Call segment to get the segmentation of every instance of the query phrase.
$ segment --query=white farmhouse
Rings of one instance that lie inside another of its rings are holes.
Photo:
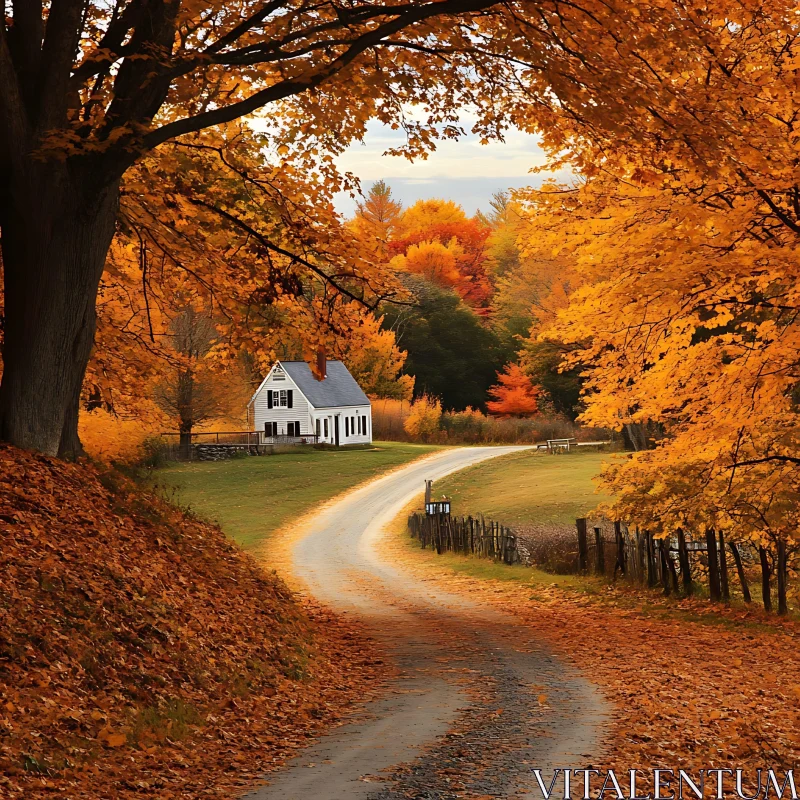
[[[337,446],[372,443],[371,402],[342,362],[320,358],[316,370],[323,376],[319,380],[305,361],[277,361],[248,403],[248,415],[253,424],[253,429],[261,434],[262,441],[269,443],[308,439]]]

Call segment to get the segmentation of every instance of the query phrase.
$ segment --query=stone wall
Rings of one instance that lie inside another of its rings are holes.
[[[201,461],[219,461],[226,460],[243,453],[249,455],[257,455],[259,448],[255,446],[224,444],[194,444],[192,447],[192,460]]]
[[[263,445],[201,443],[192,445],[191,456],[191,461],[219,461],[228,460],[235,456],[238,457],[242,454],[253,456],[264,455],[272,455],[276,454],[310,450],[316,447],[310,444],[302,445]]]

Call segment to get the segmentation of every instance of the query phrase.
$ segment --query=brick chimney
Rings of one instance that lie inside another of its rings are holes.
[[[316,375],[317,379],[321,381],[326,379],[327,375],[327,361],[326,352],[324,347],[320,347],[317,352]]]

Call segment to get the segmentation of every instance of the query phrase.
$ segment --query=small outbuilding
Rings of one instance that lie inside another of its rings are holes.
[[[259,432],[261,441],[266,444],[297,444],[307,442],[325,443],[337,446],[368,444],[372,442],[372,421],[370,400],[341,361],[319,358],[317,365],[318,378],[306,361],[277,361],[252,397],[248,405],[248,416],[255,431]]]

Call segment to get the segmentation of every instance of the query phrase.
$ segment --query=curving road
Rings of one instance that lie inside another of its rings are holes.
[[[508,797],[541,798],[532,777],[531,768],[584,767],[598,762],[602,727],[607,710],[593,685],[534,641],[531,633],[514,618],[463,597],[441,591],[392,565],[381,552],[380,539],[385,527],[424,489],[424,478],[437,479],[478,462],[523,448],[513,446],[451,449],[408,465],[348,494],[315,516],[293,551],[293,572],[317,599],[340,612],[358,614],[395,663],[399,672],[379,701],[370,702],[359,718],[321,739],[269,779],[270,783],[247,795],[250,800],[380,800]]]

